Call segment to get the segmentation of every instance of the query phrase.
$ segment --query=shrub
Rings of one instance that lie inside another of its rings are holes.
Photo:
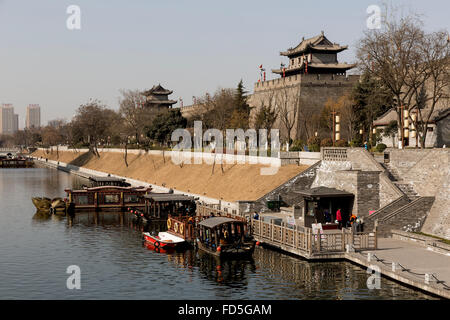
[[[350,147],[362,147],[363,145],[362,141],[360,139],[356,138],[354,138],[350,143]]]
[[[382,152],[388,147],[384,144],[382,143],[378,144],[376,147],[376,151],[381,153]]]
[[[292,144],[289,149],[291,151],[302,151],[303,149],[304,144],[303,140],[295,140]]]
[[[336,140],[336,144],[335,142],[336,147],[347,147],[348,145],[347,141],[343,139],[341,139],[337,141]]]
[[[325,138],[321,140],[320,145],[322,147],[329,147],[333,145],[333,142],[331,138]]]

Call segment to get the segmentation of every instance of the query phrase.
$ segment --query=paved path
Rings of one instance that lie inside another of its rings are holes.
[[[369,250],[358,253],[349,254],[348,258],[353,261],[367,266],[371,264],[375,264],[382,267],[381,273],[387,276],[420,288],[424,290],[438,294],[445,297],[450,298],[450,290],[446,290],[442,284],[438,284],[433,277],[429,285],[425,284],[424,273],[434,274],[440,281],[445,281],[445,285],[450,286],[450,254],[440,253],[428,250],[427,247],[412,242],[389,238],[380,238],[378,241],[378,250]],[[399,268],[396,272],[392,272],[392,262],[400,263],[404,268],[418,274],[413,274],[409,272],[403,271]],[[377,257],[373,257],[371,262],[367,262],[367,253],[371,252]],[[383,259],[383,262],[377,260],[376,258]]]

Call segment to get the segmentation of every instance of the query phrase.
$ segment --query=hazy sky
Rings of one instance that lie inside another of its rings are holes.
[[[177,100],[182,97],[186,106],[192,102],[192,97],[215,91],[219,87],[235,87],[241,78],[250,93],[259,76],[258,66],[262,63],[266,70],[278,67],[282,61],[287,64],[287,59],[280,56],[278,52],[297,45],[303,37],[315,36],[323,30],[330,40],[351,48],[338,56],[341,62],[353,62],[355,45],[366,27],[367,6],[382,3],[374,0],[312,1],[278,1],[228,0],[224,1],[126,0],[0,0],[0,103],[12,103],[23,127],[27,104],[40,103],[42,124],[56,118],[70,119],[79,105],[97,97],[112,108],[118,109],[119,89],[147,89],[158,83],[174,91],[170,98]],[[425,26],[428,30],[449,29],[449,0],[399,1],[391,3],[400,4],[424,15]],[[67,30],[67,7],[73,4],[81,7],[81,30]],[[268,72],[267,79],[276,78]]]

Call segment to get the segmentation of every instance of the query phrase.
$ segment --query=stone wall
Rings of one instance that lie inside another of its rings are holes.
[[[379,171],[379,203],[380,207],[384,207],[393,201],[403,196],[403,193],[390,180],[385,172],[385,169],[374,159],[372,155],[363,148],[340,148],[331,147],[327,148],[322,148],[321,151],[323,159],[329,159],[330,163],[335,162],[334,166],[335,170],[350,170],[373,171]]]
[[[413,186],[415,191],[421,196],[434,196],[435,200],[421,231],[450,239],[450,149],[434,149],[416,150],[406,149],[404,150],[390,150],[390,165],[394,167],[401,175],[404,181],[409,183]]]
[[[311,188],[312,183],[315,179],[317,170],[320,165],[320,161],[314,165],[310,167],[277,188],[268,193],[256,201],[251,203],[252,204],[242,202],[241,205],[243,210],[253,211],[254,210],[263,212],[269,210],[267,207],[267,201],[272,200],[277,200],[279,195],[286,206],[292,206],[296,204],[302,206],[302,202],[303,198],[298,194],[298,191],[307,189]]]
[[[314,75],[297,75],[256,83],[254,89],[254,93],[249,96],[248,102],[252,109],[250,117],[250,125],[253,126],[255,116],[263,104],[274,108],[288,97],[289,105],[293,108],[295,104],[294,101],[299,96],[301,112],[297,112],[296,122],[291,133],[291,139],[299,139],[306,136],[304,127],[311,119],[312,115],[320,113],[324,107],[326,101],[331,98],[336,100],[350,91],[359,80],[359,75],[353,75],[348,76],[340,75]],[[282,138],[286,137],[286,131],[278,116],[278,120],[273,127],[279,129]],[[294,114],[293,109],[290,109],[290,114]]]
[[[396,229],[409,232],[416,232],[421,231],[423,225],[432,206],[434,202],[435,197],[421,197],[380,219],[379,230],[381,234],[388,234],[391,230]]]
[[[376,210],[380,208],[379,175],[379,171],[370,171],[352,170],[347,167],[352,164],[345,162],[322,161],[320,168],[318,168],[315,179],[311,187],[312,188],[323,186],[349,192],[355,195],[352,212],[363,216],[368,216],[370,211]]]

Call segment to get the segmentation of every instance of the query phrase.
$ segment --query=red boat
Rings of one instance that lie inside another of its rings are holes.
[[[164,250],[167,251],[175,249],[185,244],[186,243],[185,239],[176,236],[167,232],[159,232],[158,235],[153,235],[148,232],[144,232],[143,234],[144,240],[150,244],[156,249]]]

